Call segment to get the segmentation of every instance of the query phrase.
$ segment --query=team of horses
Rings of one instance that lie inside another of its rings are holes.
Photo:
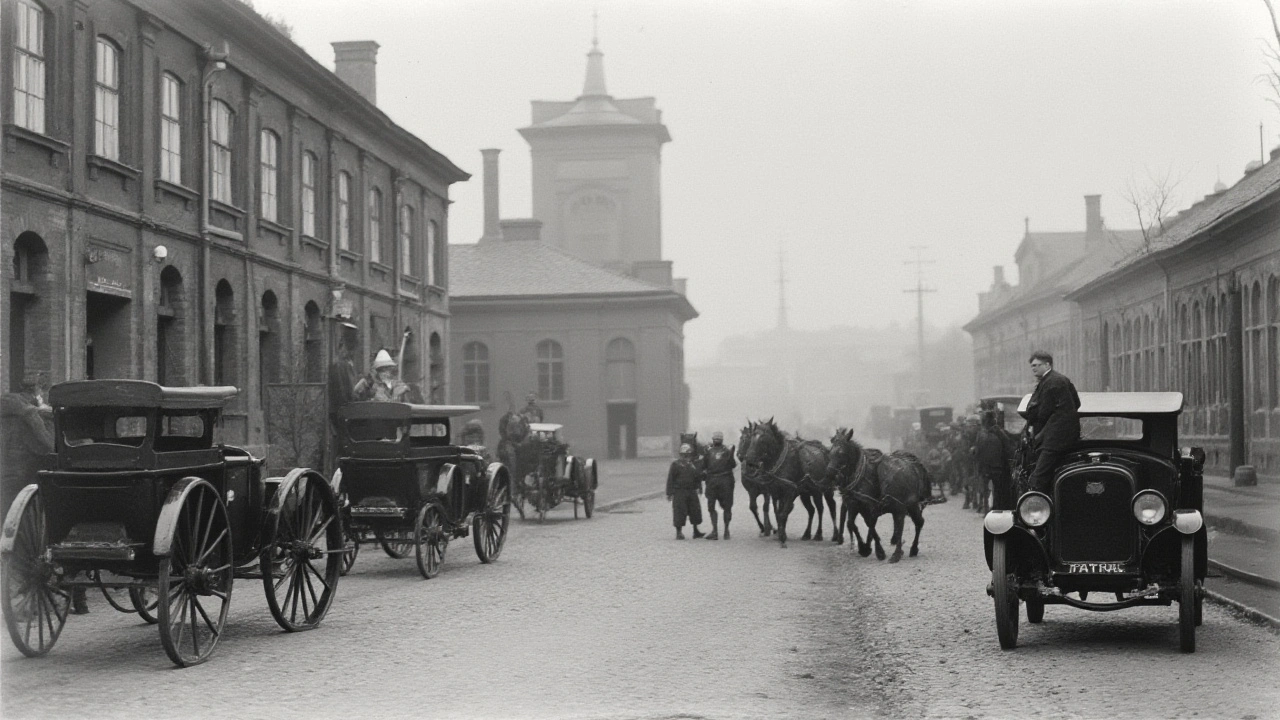
[[[888,562],[898,562],[902,556],[905,519],[910,518],[916,530],[909,555],[918,555],[920,533],[924,523],[923,506],[941,500],[933,497],[928,470],[916,456],[902,450],[887,454],[875,449],[861,447],[849,429],[837,429],[828,446],[817,440],[804,439],[782,431],[772,419],[748,422],[741,430],[735,454],[741,466],[741,480],[762,537],[776,535],[783,547],[787,547],[787,523],[797,497],[809,514],[802,540],[823,540],[824,504],[832,519],[832,542],[843,545],[846,526],[863,558],[874,552],[879,560],[887,558],[875,523],[885,513],[893,517],[894,529],[890,542],[896,547]],[[682,435],[682,442],[691,442],[696,455],[703,451],[694,434]],[[860,516],[866,528],[865,540],[854,522]],[[839,515],[836,509],[836,493],[840,496]],[[815,513],[817,517],[816,533],[813,527]]]

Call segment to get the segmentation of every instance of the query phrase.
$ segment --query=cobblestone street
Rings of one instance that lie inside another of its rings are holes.
[[[366,545],[320,630],[283,635],[270,618],[257,581],[237,581],[228,634],[209,664],[175,671],[163,653],[155,629],[111,610],[99,595],[90,594],[92,614],[73,618],[49,657],[27,661],[6,641],[3,653],[3,715],[12,717],[112,717],[715,717],[986,717],[1271,718],[1280,700],[1276,687],[1256,681],[1280,670],[1280,638],[1207,603],[1196,655],[1177,652],[1176,608],[1150,608],[1103,614],[1050,606],[1043,626],[1023,625],[1019,649],[1007,653],[998,648],[980,541],[980,518],[951,503],[927,509],[920,556],[892,565],[860,557],[847,546],[793,541],[787,550],[758,538],[740,488],[732,542],[674,541],[666,502],[653,499],[577,522],[563,505],[544,523],[514,521],[503,557],[490,567],[477,563],[469,540],[452,543],[442,575],[423,582],[410,560],[395,561]]]

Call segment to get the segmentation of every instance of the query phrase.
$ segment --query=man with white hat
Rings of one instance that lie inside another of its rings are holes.
[[[371,367],[375,377],[366,376],[357,383],[354,389],[355,399],[390,402],[406,402],[406,396],[410,391],[409,386],[399,380],[396,376],[397,365],[386,349],[379,349]]]

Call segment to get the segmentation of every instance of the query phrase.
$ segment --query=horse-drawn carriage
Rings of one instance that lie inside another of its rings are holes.
[[[345,534],[344,570],[351,568],[362,544],[378,543],[389,556],[402,559],[413,553],[422,576],[429,579],[439,574],[450,539],[472,536],[476,555],[483,564],[494,561],[502,551],[507,533],[511,500],[511,486],[507,469],[500,463],[487,463],[474,447],[451,445],[450,419],[479,410],[473,406],[446,406],[385,402],[359,402],[346,405],[339,412],[340,459],[333,483],[342,500]]]
[[[598,468],[594,458],[580,458],[569,453],[569,445],[560,438],[561,425],[554,423],[529,423],[527,437],[513,447],[516,467],[517,508],[521,518],[525,517],[524,504],[528,503],[540,522],[545,520],[546,513],[568,498],[573,501],[575,519],[579,517],[579,504],[586,518],[591,518],[594,511],[596,491],[598,487]]]
[[[281,477],[263,477],[263,460],[216,440],[223,405],[239,392],[233,387],[166,387],[139,380],[92,380],[61,383],[51,389],[55,436],[53,469],[45,470],[17,495],[6,518],[0,552],[3,562],[0,601],[9,635],[22,654],[34,657],[50,651],[65,625],[73,590],[100,586],[118,609],[131,609],[158,625],[163,648],[175,665],[188,666],[207,661],[224,632],[234,578],[261,579],[273,619],[287,631],[307,630],[318,625],[331,607],[340,574],[342,538],[336,499],[321,474],[298,468]]]
[[[984,519],[984,545],[993,580],[987,591],[994,597],[997,633],[1001,648],[1014,649],[1018,640],[1019,604],[1025,602],[1028,622],[1041,623],[1046,604],[1064,604],[1087,610],[1108,611],[1143,605],[1179,605],[1180,648],[1187,653],[1195,650],[1195,627],[1200,623],[1203,583],[1207,568],[1207,535],[1202,514],[1202,469],[1205,457],[1201,448],[1179,448],[1177,430],[1183,399],[1180,392],[1080,393],[1082,439],[1069,450],[1056,470],[1050,487],[1022,492],[1014,510],[992,510]],[[1088,601],[1089,593],[1114,594],[1115,602]],[[1025,413],[1029,395],[1018,409]]]
[[[943,439],[945,434],[944,428],[949,427],[953,419],[953,408],[949,406],[933,406],[919,409],[919,420],[921,431],[925,440],[930,443],[935,443]]]

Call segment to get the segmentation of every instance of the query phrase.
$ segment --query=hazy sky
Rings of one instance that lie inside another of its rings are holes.
[[[976,293],[990,285],[993,264],[1010,266],[1027,216],[1032,230],[1083,230],[1085,194],[1100,194],[1108,226],[1121,230],[1137,224],[1122,195],[1130,181],[1169,174],[1182,179],[1175,193],[1180,209],[1211,190],[1217,179],[1232,185],[1258,153],[1261,121],[1268,150],[1280,142],[1280,113],[1265,101],[1263,42],[1272,32],[1263,0],[1160,2],[1152,0],[933,2],[518,0],[254,0],[258,11],[282,17],[294,27],[294,40],[330,68],[333,40],[379,41],[378,94],[382,110],[475,176],[451,190],[450,240],[471,243],[482,234],[481,148],[501,147],[502,216],[523,218],[531,214],[529,152],[516,129],[530,124],[529,100],[571,100],[580,94],[592,31],[592,9],[597,7],[608,89],[616,97],[655,96],[674,140],[663,148],[663,250],[702,316],[686,326],[689,363],[707,361],[723,337],[776,324],[779,247],[785,251],[790,324],[810,330],[840,324],[915,323],[911,245],[926,245],[927,319],[935,324],[962,323],[977,313]]]

